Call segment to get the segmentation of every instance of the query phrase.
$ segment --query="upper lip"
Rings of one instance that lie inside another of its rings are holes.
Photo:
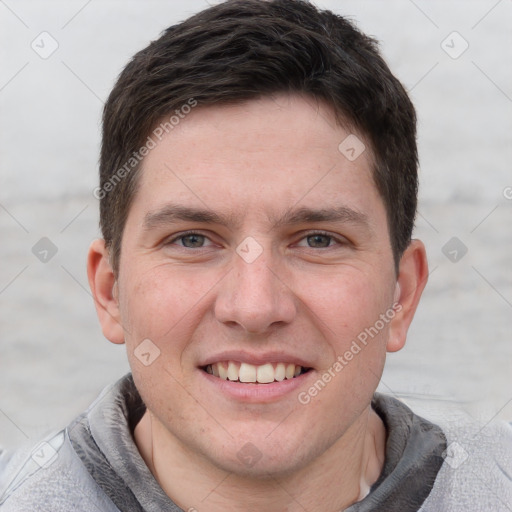
[[[247,351],[233,350],[225,351],[209,356],[199,363],[199,367],[204,367],[218,362],[231,361],[241,362],[257,366],[269,363],[291,363],[306,368],[310,368],[313,366],[305,360],[295,355],[280,351],[276,351],[260,353],[252,353]]]

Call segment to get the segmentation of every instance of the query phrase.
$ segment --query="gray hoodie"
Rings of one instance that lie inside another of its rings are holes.
[[[104,390],[91,407],[64,430],[44,440],[26,454],[19,452],[12,456],[0,475],[0,508],[2,512],[121,512],[183,512],[162,490],[143,461],[133,440],[133,429],[144,413],[145,407],[129,374],[114,385]],[[482,426],[472,424],[437,426],[416,415],[401,402],[385,395],[376,394],[371,405],[383,420],[387,430],[386,459],[381,476],[364,499],[348,508],[345,512],[444,512],[489,512],[512,511],[512,427],[504,423]],[[202,504],[190,504],[189,512],[208,512],[207,504]]]

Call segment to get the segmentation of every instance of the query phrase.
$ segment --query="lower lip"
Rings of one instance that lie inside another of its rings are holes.
[[[291,379],[286,379],[280,382],[274,382],[265,384],[251,383],[242,383],[235,381],[223,380],[200,369],[199,370],[203,377],[220,392],[225,396],[231,399],[251,403],[266,403],[276,401],[288,395],[299,388],[304,386],[306,382],[313,375],[314,371],[312,370]]]

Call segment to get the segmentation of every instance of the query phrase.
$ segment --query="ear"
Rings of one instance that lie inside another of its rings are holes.
[[[400,262],[394,301],[396,314],[390,324],[389,336],[387,344],[387,352],[393,352],[400,350],[405,344],[408,329],[412,321],[423,291],[428,279],[428,266],[425,248],[423,244],[420,240],[412,240],[410,244],[403,254]]]
[[[97,313],[102,329],[104,336],[113,343],[118,344],[124,343],[124,330],[121,324],[121,319],[117,294],[117,284],[114,273],[109,261],[109,252],[103,239],[98,239],[93,241],[89,249],[87,263],[87,271],[90,288],[93,296]]]

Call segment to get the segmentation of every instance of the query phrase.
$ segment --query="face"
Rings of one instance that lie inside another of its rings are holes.
[[[383,369],[387,342],[399,315],[392,310],[397,284],[384,204],[373,183],[369,150],[350,160],[338,148],[351,132],[336,125],[331,109],[301,96],[281,96],[250,101],[234,106],[197,107],[147,155],[123,236],[117,292],[119,321],[137,388],[168,440],[193,457],[231,472],[258,474],[288,472],[303,467],[334,445],[356,438]]]

